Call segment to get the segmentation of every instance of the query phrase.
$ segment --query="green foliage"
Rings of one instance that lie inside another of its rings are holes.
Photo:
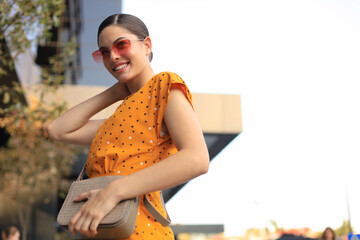
[[[278,226],[277,222],[274,220],[270,220],[271,225],[274,227],[275,231],[281,230],[280,229]]]
[[[352,230],[351,225],[349,220],[344,220],[342,226],[341,226],[338,228],[334,230],[336,234],[336,236],[347,236],[350,232],[351,234]]]
[[[47,86],[52,88],[52,90],[56,90],[59,85],[63,83],[64,79],[64,72],[67,66],[71,63],[72,59],[71,57],[74,55],[77,47],[76,44],[76,40],[77,39],[73,38],[71,40],[62,46],[62,49],[60,53],[49,58],[50,68],[46,67],[42,67],[41,75],[42,83]]]
[[[66,103],[57,101],[48,102],[48,95],[56,91],[65,78],[64,73],[66,68],[71,62],[72,57],[76,49],[74,38],[70,42],[63,44],[58,54],[49,59],[51,67],[41,69],[40,84],[27,104],[21,104],[20,98],[26,94],[19,83],[14,82],[8,86],[2,84],[0,88],[0,103],[6,107],[0,110],[0,127],[5,128],[11,137],[5,147],[0,148],[0,191],[5,192],[19,211],[19,217],[23,232],[22,237],[26,240],[26,229],[29,223],[33,203],[40,201],[48,204],[50,196],[60,188],[68,184],[63,178],[70,173],[73,161],[82,148],[76,146],[52,141],[46,136],[45,126],[67,109]],[[0,4],[0,76],[6,76],[9,70],[13,69],[14,58],[29,48],[32,43],[47,41],[51,37],[49,29],[60,24],[62,15],[65,8],[65,0],[3,0]],[[11,52],[7,51],[10,45]]]
[[[24,105],[17,103],[11,104],[6,108],[1,111],[3,116],[0,120],[0,127],[4,127],[11,136],[6,147],[0,148],[0,191],[4,193],[12,203],[18,210],[19,221],[22,227],[22,232],[23,240],[26,239],[27,228],[31,220],[30,218],[32,209],[35,203],[40,203],[47,204],[57,193],[66,191],[69,185],[69,181],[65,178],[71,171],[73,162],[82,148],[72,145],[53,141],[48,138],[44,129],[47,124],[61,114],[67,108],[64,102],[53,102],[47,103],[45,93],[50,87],[42,84],[38,90],[40,93],[41,98],[31,97],[29,105]],[[15,87],[3,88],[9,95],[9,98],[16,99],[11,97],[18,95],[19,86],[15,84]]]
[[[50,29],[54,26],[58,26],[60,22],[59,19],[65,8],[65,0],[2,0],[0,4],[0,39],[6,39],[7,43],[12,51],[11,54],[2,48],[0,50],[0,75],[5,75],[8,69],[14,69],[13,61],[8,61],[12,58],[11,55],[16,57],[21,53],[28,49],[34,41],[44,41],[49,40],[51,36]]]

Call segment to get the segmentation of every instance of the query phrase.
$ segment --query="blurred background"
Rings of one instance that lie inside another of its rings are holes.
[[[198,104],[198,112],[212,159],[208,173],[182,186],[164,191],[177,239],[277,239],[284,235],[320,238],[323,230],[329,226],[335,230],[339,238],[348,238],[348,234],[360,232],[360,182],[358,177],[360,134],[360,70],[360,2],[348,0],[271,0],[178,1],[150,0],[69,0],[5,1],[1,4],[1,39],[0,100],[1,107],[0,194],[0,228],[15,224],[21,231],[22,239],[68,239],[56,222],[56,216],[70,183],[77,175],[86,158],[87,149],[55,143],[48,140],[42,129],[43,125],[69,107],[115,83],[114,79],[104,67],[92,61],[91,54],[97,47],[97,28],[103,19],[114,13],[130,13],[142,19],[149,29],[154,55],[152,66],[155,72],[166,71],[176,72],[185,80]]]

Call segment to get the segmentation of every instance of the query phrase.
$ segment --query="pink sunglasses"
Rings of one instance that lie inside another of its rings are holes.
[[[112,47],[112,49],[109,49],[105,47],[101,47],[101,48],[93,52],[92,55],[93,59],[99,64],[107,62],[109,59],[112,51],[118,55],[125,55],[129,53],[131,48],[131,42],[138,41],[142,41],[145,39],[139,39],[131,40],[124,38],[115,41]]]

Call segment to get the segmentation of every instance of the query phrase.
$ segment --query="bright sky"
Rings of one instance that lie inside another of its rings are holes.
[[[352,225],[356,231],[360,231],[360,179],[359,175],[360,145],[360,1],[341,0],[285,0],[199,1],[133,0],[124,2],[124,12],[133,14],[141,18],[149,28],[153,43],[154,59],[152,64],[155,72],[172,71],[182,76],[193,93],[240,94],[242,99],[243,132],[212,161],[209,172],[186,185],[167,205],[174,223],[193,224],[224,223],[227,235],[239,234],[252,227],[260,228],[270,226],[270,220],[275,220],[281,228],[307,227],[320,232],[327,226],[338,228],[348,216],[346,197],[348,193]]]

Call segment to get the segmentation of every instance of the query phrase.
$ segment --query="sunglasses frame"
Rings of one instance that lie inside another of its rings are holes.
[[[131,42],[139,41],[143,41],[147,38],[141,39],[137,39],[131,40],[127,38],[120,38],[116,40],[115,40],[112,46],[111,50],[107,48],[103,47],[99,48],[101,49],[95,50],[92,54],[92,56],[95,62],[96,62],[99,64],[106,62],[110,58],[111,52],[113,52],[120,56],[126,54],[130,51],[131,47]],[[103,52],[101,51],[105,49],[106,49],[110,52],[109,53],[106,60],[105,57]],[[118,46],[119,46],[119,43],[123,43],[124,41],[128,45],[120,49]]]

